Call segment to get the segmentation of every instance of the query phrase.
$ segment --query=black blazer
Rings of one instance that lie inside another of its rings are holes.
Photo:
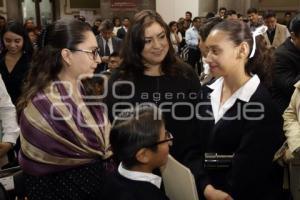
[[[294,44],[290,41],[289,37],[283,44],[276,49],[275,54],[275,58],[273,82],[272,93],[273,98],[279,107],[282,114],[290,102],[290,99],[294,90],[294,84],[300,80],[300,50],[296,48]]]
[[[206,87],[202,90],[203,104],[198,110],[199,134],[190,140],[190,151],[186,157],[185,163],[191,170],[195,177],[199,195],[203,197],[203,191],[208,184],[212,184],[215,188],[220,189],[230,194],[234,199],[243,200],[253,199],[258,200],[275,200],[280,199],[278,194],[282,184],[278,166],[272,162],[273,156],[275,152],[281,145],[283,141],[282,124],[282,120],[281,116],[272,102],[271,97],[265,87],[260,84],[256,91],[252,96],[249,102],[245,102],[238,100],[225,114],[219,121],[215,124],[209,96],[212,91],[210,88]],[[232,167],[226,169],[210,170],[204,169],[203,164],[203,158],[205,152],[224,154],[235,154],[233,161]]]
[[[121,39],[125,39],[125,37],[127,33],[123,27],[121,28],[117,31],[117,37]]]
[[[113,36],[112,39],[113,52],[109,52],[111,53],[116,52],[120,52],[122,44],[122,40],[118,38]],[[99,51],[100,56],[104,56],[104,47],[103,38],[100,34],[96,36],[97,41],[98,45]]]
[[[148,182],[142,181],[131,180],[121,176],[117,171],[106,178],[105,179],[103,183],[103,189],[102,187],[100,191],[104,191],[103,192],[100,197],[99,200],[110,200],[108,199],[115,200],[168,200],[168,197],[158,188],[154,185]]]
[[[112,122],[117,111],[119,112],[123,109],[127,109],[133,106],[146,103],[153,103],[165,111],[163,112],[166,129],[171,132],[174,137],[172,148],[170,150],[170,154],[177,160],[181,162],[186,152],[186,146],[188,145],[187,138],[190,138],[197,131],[196,120],[193,109],[195,108],[197,103],[199,102],[198,95],[200,88],[200,82],[194,70],[190,66],[185,63],[178,63],[178,67],[182,70],[180,74],[174,75],[165,74],[161,76],[148,76],[143,74],[137,75],[133,78],[129,75],[124,75],[124,71],[121,69],[115,71],[110,78],[108,82],[108,92],[104,102],[107,106],[109,119]],[[132,87],[127,84],[115,84],[115,94],[125,97],[133,93],[132,97],[121,99],[114,95],[113,94],[112,89],[115,83],[119,81],[119,80],[130,81],[134,87]],[[191,118],[187,117],[192,114]],[[126,103],[122,105],[116,105]]]

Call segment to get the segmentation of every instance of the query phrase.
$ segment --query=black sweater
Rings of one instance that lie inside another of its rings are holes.
[[[8,72],[5,62],[5,54],[0,60],[0,72],[2,76],[2,78],[13,103],[16,105],[18,99],[21,95],[21,91],[23,84],[24,86],[26,76],[29,70],[29,68],[30,56],[26,54],[23,54],[21,58],[19,59],[14,68],[11,72]]]
[[[122,176],[118,173],[116,173],[107,177],[107,178],[104,182],[104,186],[102,190],[103,192],[100,199],[98,200],[110,200],[108,199],[115,200],[168,200],[168,199],[162,191],[154,185],[148,182],[131,180],[126,178]]]
[[[112,95],[112,87],[120,80],[130,80],[128,79],[121,78],[120,72],[117,72],[110,77],[108,95],[104,102],[107,104],[109,116],[111,121],[114,119],[113,113],[114,111],[113,106],[117,103],[127,103],[127,105],[120,105],[115,108],[122,109],[129,108],[128,102],[133,107],[142,103],[153,103],[163,110],[164,117],[166,125],[166,129],[171,132],[174,138],[173,145],[171,149],[171,154],[179,161],[181,162],[186,152],[187,139],[194,136],[196,132],[195,106],[199,101],[200,82],[195,72],[189,67],[183,65],[182,68],[186,71],[186,75],[181,74],[177,76],[164,75],[160,76],[150,76],[142,75],[130,81],[133,85],[125,84],[120,84],[116,85],[115,90],[116,94],[122,96],[132,94],[131,96],[125,99],[118,98]]]

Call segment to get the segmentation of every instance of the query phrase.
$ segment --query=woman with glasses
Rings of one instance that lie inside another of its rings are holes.
[[[169,152],[169,147],[173,139],[170,133],[165,129],[164,120],[162,119],[161,112],[156,106],[139,106],[134,109],[129,110],[125,110],[118,115],[114,120],[110,134],[110,140],[113,153],[120,163],[117,172],[108,177],[103,188],[103,195],[101,199],[109,199],[120,200],[124,199],[137,200],[164,200],[168,199],[160,189],[161,185],[161,177],[153,174],[153,170],[165,165],[167,161]]]
[[[191,67],[179,60],[176,56],[170,40],[170,32],[168,26],[163,20],[159,14],[154,11],[148,10],[143,10],[135,15],[134,20],[128,31],[121,57],[122,61],[119,68],[112,75],[108,84],[108,95],[105,101],[107,105],[111,121],[117,113],[126,108],[132,108],[140,104],[153,104],[163,110],[167,129],[171,131],[174,135],[174,144],[170,154],[179,161],[182,161],[185,154],[187,142],[187,138],[193,137],[193,135],[196,131],[194,110],[198,101],[198,93],[200,89],[200,82],[196,74]]]
[[[106,159],[111,156],[108,137],[110,125],[102,107],[98,105],[89,105],[84,98],[85,92],[81,84],[81,80],[92,76],[97,64],[102,63],[98,54],[96,38],[88,25],[78,20],[60,20],[44,29],[40,39],[40,48],[33,60],[32,67],[29,73],[28,82],[24,88],[24,93],[17,107],[20,113],[21,147],[19,161],[25,175],[26,191],[29,199],[97,199],[98,194],[101,190],[106,163]]]

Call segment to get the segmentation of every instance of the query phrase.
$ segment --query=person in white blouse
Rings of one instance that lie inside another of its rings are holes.
[[[179,46],[182,41],[182,36],[178,29],[178,25],[176,21],[172,21],[169,23],[170,33],[170,39],[175,52],[177,55],[179,52]]]
[[[6,164],[8,163],[7,154],[7,153],[16,143],[17,139],[19,136],[20,130],[17,122],[16,111],[15,107],[12,102],[10,97],[7,91],[4,83],[0,74],[0,168]]]
[[[273,102],[266,86],[269,72],[268,70],[271,65],[269,50],[264,42],[260,41],[265,27],[252,34],[248,25],[238,20],[225,20],[215,25],[210,32],[205,42],[207,49],[207,55],[205,60],[209,66],[210,73],[215,77],[219,77],[215,82],[202,88],[201,94],[202,98],[197,111],[199,122],[199,132],[189,142],[191,146],[186,158],[186,164],[194,174],[200,199],[215,200],[230,200],[234,199],[251,200],[282,200],[282,186],[281,177],[282,169],[272,161],[276,151],[283,144],[282,119],[281,114]],[[216,155],[214,166],[209,164],[209,155]],[[222,158],[226,158],[226,166]]]

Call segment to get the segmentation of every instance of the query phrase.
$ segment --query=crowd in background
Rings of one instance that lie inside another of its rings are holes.
[[[191,169],[195,179],[199,197],[211,200],[249,199],[276,200],[300,199],[300,194],[297,188],[300,183],[299,155],[300,141],[299,101],[300,75],[300,14],[286,12],[282,20],[277,19],[276,12],[269,10],[260,14],[256,8],[250,8],[245,17],[234,10],[220,8],[217,14],[210,12],[204,17],[194,16],[187,10],[185,16],[167,24],[156,11],[144,10],[139,12],[131,19],[125,16],[111,19],[95,19],[93,26],[87,23],[84,16],[74,16],[73,20],[59,20],[42,28],[35,26],[33,20],[29,19],[23,24],[0,17],[0,77],[1,93],[0,100],[0,167],[4,169],[19,165],[23,168],[22,180],[25,190],[23,195],[33,199],[169,199],[161,189],[161,177],[152,171],[166,164],[169,152],[177,160]],[[204,165],[206,153],[217,153],[221,155],[232,155],[230,166],[213,170]],[[240,115],[250,109],[250,116]],[[155,114],[162,114],[162,118],[156,119]]]

